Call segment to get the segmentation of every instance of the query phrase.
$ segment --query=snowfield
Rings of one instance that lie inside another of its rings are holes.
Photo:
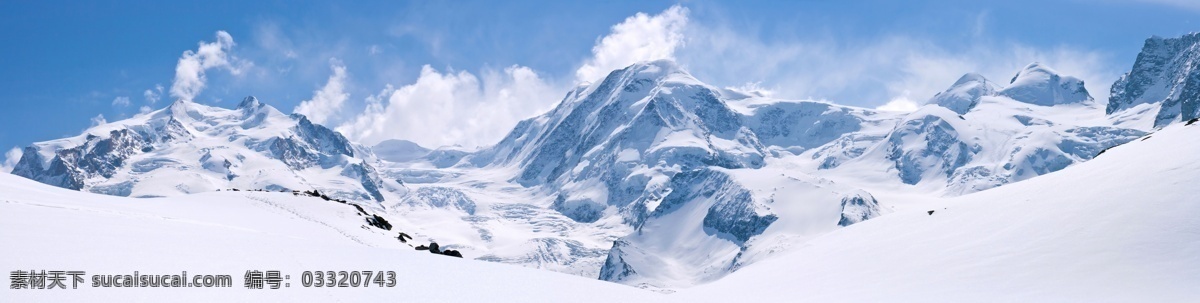
[[[1137,141],[1110,149],[1095,159],[1048,175],[970,195],[947,199],[927,198],[909,205],[896,205],[900,211],[834,231],[781,256],[760,262],[707,285],[684,290],[670,296],[683,302],[759,299],[768,301],[819,302],[937,301],[1004,302],[1194,302],[1200,298],[1200,202],[1193,189],[1200,183],[1200,123],[1189,126],[1176,124]]]
[[[79,192],[53,187],[12,175],[0,173],[0,241],[6,244],[0,256],[0,265],[6,272],[18,270],[86,270],[85,284],[78,289],[10,289],[7,284],[0,293],[1,301],[24,302],[85,301],[180,301],[207,302],[319,301],[484,302],[624,302],[659,298],[660,294],[587,278],[508,265],[435,255],[417,250],[395,239],[395,233],[368,226],[352,206],[309,197],[296,197],[289,193],[217,192],[162,198],[135,199]],[[144,274],[220,274],[233,276],[234,286],[229,288],[92,288],[90,274],[133,274],[134,270]],[[357,288],[300,288],[300,274],[304,271],[392,270],[397,273],[397,287],[383,288],[373,285]],[[279,270],[290,276],[290,289],[244,289],[243,276],[247,270]]]

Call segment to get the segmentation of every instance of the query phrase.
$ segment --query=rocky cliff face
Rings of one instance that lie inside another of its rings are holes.
[[[1193,33],[1177,38],[1168,38],[1154,37],[1147,39],[1130,72],[1123,75],[1111,88],[1111,96],[1105,112],[1112,115],[1125,111],[1142,110],[1152,111],[1154,119],[1153,126],[1159,128],[1171,123],[1193,119],[1200,116],[1200,33]]]

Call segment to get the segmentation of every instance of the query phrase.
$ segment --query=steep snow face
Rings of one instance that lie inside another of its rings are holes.
[[[757,136],[762,144],[769,147],[776,156],[781,150],[795,154],[824,145],[841,137],[846,134],[862,130],[865,124],[879,114],[869,110],[840,106],[823,102],[805,101],[788,101],[773,100],[769,102],[745,104],[746,124]],[[741,101],[734,104],[740,105],[749,101]]]
[[[731,272],[760,260],[771,254],[832,230],[878,216],[882,211],[870,194],[791,170],[769,168],[737,169],[708,168],[682,172],[673,176],[663,197],[647,197],[636,204],[650,211],[648,215],[634,223],[636,231],[615,241],[600,272],[600,279],[651,289],[677,289],[716,280]]]
[[[978,104],[981,97],[994,95],[996,92],[996,86],[981,75],[974,73],[968,73],[963,76],[945,91],[938,93],[926,103],[929,104],[934,104],[951,110],[961,115],[966,113],[972,109]]]
[[[997,92],[999,95],[1006,96],[1015,100],[1036,105],[1049,106],[1064,104],[1071,104],[1094,101],[1084,86],[1084,82],[1077,78],[1069,76],[1062,76],[1052,69],[1036,62],[1027,66],[1015,75],[1008,86]]]
[[[182,101],[175,102],[167,108],[124,120],[93,127],[80,136],[38,143],[25,148],[26,153],[14,168],[14,174],[59,187],[120,196],[148,197],[212,191],[228,188],[280,190],[300,190],[317,189],[335,197],[346,199],[382,201],[387,191],[401,188],[397,183],[381,180],[367,159],[374,158],[368,149],[352,144],[341,134],[311,122],[303,115],[286,115],[252,97],[248,97],[235,109],[223,109]]]
[[[974,155],[983,149],[972,137],[961,136],[959,130],[968,128],[964,120],[943,107],[925,106],[902,120],[897,127],[888,137],[885,144],[886,159],[894,163],[901,181],[906,184],[916,184],[927,177],[948,175],[958,168],[973,160]]]
[[[1111,88],[1111,96],[1105,112],[1115,117],[1118,123],[1136,125],[1138,120],[1128,118],[1147,115],[1153,115],[1153,128],[1160,128],[1173,122],[1186,121],[1200,116],[1200,33],[1193,33],[1177,38],[1152,37],[1147,39],[1130,72],[1123,75]]]
[[[520,172],[514,181],[526,186],[546,185],[560,193],[551,207],[580,222],[592,222],[623,207],[666,178],[677,172],[710,165],[729,168],[762,167],[764,154],[763,147],[750,129],[742,125],[741,117],[721,100],[716,90],[698,81],[670,61],[654,61],[634,65],[612,73],[600,83],[575,90],[550,113],[520,123],[500,144],[475,156],[491,158],[471,162],[519,166]]]

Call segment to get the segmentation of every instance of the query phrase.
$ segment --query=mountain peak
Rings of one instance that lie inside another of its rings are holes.
[[[979,103],[980,97],[994,94],[996,89],[992,82],[988,80],[981,75],[976,73],[967,73],[958,79],[951,87],[944,91],[937,94],[928,101],[927,104],[935,104],[953,111],[961,115],[969,111]]]
[[[699,82],[673,60],[669,59],[660,59],[658,60],[644,61],[633,64],[623,69],[613,71],[613,75],[623,75],[628,78],[662,80],[676,77],[689,80],[686,82]]]
[[[1043,65],[1039,62],[1035,61],[1027,65],[1023,68],[1011,79],[1009,84],[1013,84],[1022,78],[1039,77],[1042,75],[1058,75],[1058,72],[1048,67]]]
[[[984,83],[991,82],[983,76],[977,73],[967,73],[960,77],[952,86],[960,86],[969,84],[974,83]]]
[[[1131,70],[1116,81],[1111,88],[1111,96],[1105,112],[1112,115],[1125,110],[1135,117],[1146,110],[1132,110],[1142,104],[1160,104],[1156,114],[1152,111],[1147,113],[1154,115],[1153,127],[1158,128],[1174,122],[1189,120],[1200,116],[1200,85],[1193,84],[1200,74],[1200,35],[1199,31],[1176,38],[1163,38],[1155,36],[1147,39]]]
[[[1033,62],[1016,74],[1011,80],[1009,86],[999,91],[999,95],[1005,96],[1021,102],[1044,106],[1050,106],[1062,104],[1070,104],[1093,101],[1093,99],[1087,91],[1082,80],[1069,76],[1063,76],[1053,69],[1038,62]]]
[[[247,96],[240,102],[237,108],[240,109],[250,109],[257,108],[262,106],[262,104],[256,97],[252,96]]]

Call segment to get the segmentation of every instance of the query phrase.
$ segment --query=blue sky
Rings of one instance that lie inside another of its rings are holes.
[[[638,60],[673,58],[703,81],[718,86],[760,91],[779,98],[818,99],[865,107],[922,102],[966,72],[978,72],[1001,83],[1030,61],[1041,61],[1063,73],[1084,79],[1095,98],[1106,101],[1108,86],[1131,66],[1145,38],[1154,35],[1173,37],[1200,29],[1200,3],[1185,0],[1027,1],[798,1],[457,1],[453,2],[181,1],[141,1],[98,3],[43,1],[0,1],[0,39],[0,113],[0,149],[76,135],[94,123],[132,117],[144,108],[159,109],[182,97],[200,103],[232,108],[244,96],[253,95],[285,112],[300,111],[366,145],[386,139],[409,139],[428,146],[459,144],[469,147],[492,144],[518,121],[551,109],[572,86]],[[186,61],[206,68],[178,70]]]

